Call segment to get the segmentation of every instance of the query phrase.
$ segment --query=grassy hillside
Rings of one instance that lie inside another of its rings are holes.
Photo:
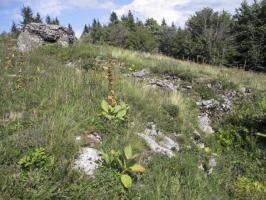
[[[67,49],[54,46],[46,46],[26,54],[19,54],[14,48],[7,50],[7,41],[1,37],[0,44],[0,117],[0,199],[262,199],[266,196],[265,141],[266,127],[265,123],[266,103],[266,75],[262,74],[221,67],[216,67],[175,60],[164,56],[133,52],[112,47],[77,44]],[[120,150],[130,143],[134,151],[142,155],[136,160],[146,168],[145,173],[134,175],[132,188],[125,189],[114,169],[104,165],[98,169],[94,176],[89,176],[73,168],[73,161],[78,156],[80,145],[75,140],[76,136],[87,130],[95,130],[102,138],[101,149],[109,153],[112,149]],[[234,98],[232,110],[218,115],[213,114],[214,135],[206,134],[199,129],[198,121],[199,109],[195,104],[198,99],[220,99],[220,95],[225,91],[239,91],[242,87],[249,88],[251,95]],[[149,122],[154,122],[160,131],[177,141],[183,148],[171,158],[160,154],[152,154],[147,145],[137,134],[143,132]],[[125,101],[129,108],[125,121],[107,120],[101,114],[101,101],[108,97],[108,83],[107,78],[108,54],[112,55],[115,94],[119,101]],[[131,76],[132,70],[149,69],[151,77],[178,76],[180,88],[192,86],[190,90],[178,89],[174,92],[147,88],[145,80],[137,79]],[[206,164],[212,153],[216,155],[217,165],[209,175],[198,167],[200,163]],[[191,140],[196,131],[206,146],[202,150]],[[24,158],[30,155],[37,160]],[[216,85],[221,85],[221,89],[217,90]],[[206,87],[209,83],[214,87]]]

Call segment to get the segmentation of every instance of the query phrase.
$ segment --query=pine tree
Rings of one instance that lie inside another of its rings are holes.
[[[82,36],[87,35],[85,34],[89,33],[89,30],[87,25],[85,23],[83,31]]]
[[[166,20],[163,18],[161,25],[161,26],[166,27],[167,25]]]
[[[116,13],[114,12],[112,12],[110,16],[110,23],[113,24],[118,24],[119,22],[119,20]]]
[[[38,23],[42,23],[42,20],[40,15],[37,11],[36,17],[34,18],[34,22]]]
[[[21,26],[25,26],[25,25],[30,23],[34,21],[32,10],[29,6],[23,6],[22,10],[21,8],[21,13],[23,20],[21,22]]]
[[[19,28],[18,30],[17,26],[13,20],[11,28],[11,34],[15,36],[17,36],[19,33]]]
[[[53,24],[57,25],[61,24],[60,23],[57,17],[56,17]]]
[[[71,32],[73,32],[73,28],[72,28],[71,24],[68,24],[68,30]]]
[[[46,20],[45,20],[47,24],[51,24],[51,18],[48,14],[46,17]]]

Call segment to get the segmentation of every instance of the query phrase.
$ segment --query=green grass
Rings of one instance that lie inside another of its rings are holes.
[[[154,55],[128,51],[106,46],[98,46],[77,44],[67,49],[51,45],[23,55],[23,63],[18,63],[7,69],[4,67],[7,52],[0,50],[1,63],[0,70],[0,116],[4,116],[0,121],[0,199],[154,199],[210,199],[214,198],[225,199],[243,199],[247,195],[240,182],[238,177],[247,177],[252,188],[252,183],[257,181],[265,187],[265,154],[259,157],[242,148],[225,147],[213,137],[202,136],[213,152],[218,153],[218,165],[210,177],[198,169],[198,164],[206,159],[206,153],[190,143],[190,136],[198,126],[197,121],[198,111],[194,104],[194,100],[185,93],[179,92],[169,94],[159,90],[149,90],[144,87],[144,83],[128,77],[123,72],[127,72],[127,66],[134,65],[137,69],[150,68],[154,74],[166,73],[184,77],[186,81],[192,82],[197,78],[203,77],[215,81],[222,81],[227,88],[231,88],[231,82],[236,88],[245,85],[256,89],[262,94],[261,90],[265,90],[265,75],[231,69],[198,65],[175,60],[159,55]],[[103,138],[102,149],[115,149],[131,144],[134,150],[139,153],[149,153],[149,149],[141,139],[137,137],[135,133],[142,132],[150,121],[155,122],[161,131],[171,136],[175,133],[184,135],[186,142],[192,148],[185,148],[172,159],[162,155],[154,155],[150,161],[139,160],[146,168],[145,174],[135,176],[133,187],[129,190],[124,189],[118,177],[111,170],[104,167],[99,169],[94,178],[73,169],[73,162],[77,155],[80,147],[75,141],[75,136],[86,130],[95,129]],[[103,68],[107,62],[106,57],[110,52],[114,58],[114,87],[117,98],[127,103],[130,108],[125,122],[110,122],[100,116],[101,111],[100,102],[108,96],[106,73]],[[25,172],[18,162],[36,148],[43,148],[48,157],[53,159],[52,165],[47,168],[34,169]],[[3,119],[8,112],[23,113],[21,118],[13,119]],[[13,74],[18,75],[20,67],[22,71],[20,83],[21,89],[16,89],[18,77],[9,76]],[[217,95],[208,91],[203,91],[199,89],[195,91],[197,95]],[[260,199],[266,194],[253,188],[257,195],[251,196],[255,199]],[[6,45],[1,37],[0,46]],[[16,57],[11,62],[16,63]],[[123,68],[119,68],[120,63]]]

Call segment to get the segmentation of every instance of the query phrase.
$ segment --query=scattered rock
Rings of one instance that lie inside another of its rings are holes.
[[[19,119],[23,117],[23,112],[8,112],[10,113],[5,113],[4,116],[4,120],[3,118],[4,122],[6,120],[12,120],[10,121],[14,120]]]
[[[207,157],[206,161],[202,162],[201,161],[198,167],[200,169],[205,172],[206,172],[207,175],[211,175],[213,171],[213,168],[217,166],[217,162],[215,156],[216,158],[217,154],[212,154],[208,159]]]
[[[77,169],[79,169],[83,171],[88,175],[93,175],[97,169],[101,166],[102,160],[100,151],[96,149],[88,147],[85,147],[81,149],[79,157],[75,160],[74,164],[74,168]]]
[[[93,131],[87,131],[76,137],[76,141],[80,142],[83,146],[87,146],[82,148],[78,157],[74,162],[74,167],[75,169],[79,169],[83,171],[87,174],[89,175],[93,175],[96,170],[100,167],[102,163],[102,159],[100,151],[98,150],[101,143],[101,138],[97,132]]]
[[[229,97],[224,95],[222,97],[224,101],[222,104],[223,111],[224,110],[230,110],[232,106],[232,103]]]
[[[140,71],[136,71],[132,73],[133,76],[138,78],[142,78],[148,73],[146,69],[144,69]]]
[[[172,91],[176,91],[177,90],[177,86],[174,85],[171,81],[167,80],[153,79],[149,79],[149,84],[151,85],[155,85],[160,87],[161,88]]]
[[[43,45],[46,43],[56,43],[64,47],[67,47],[75,41],[75,33],[64,27],[58,25],[54,25],[38,23],[31,23],[24,26],[18,38],[18,42],[17,43],[19,51],[24,52],[26,52]]]
[[[196,103],[197,106],[199,106],[207,108],[214,108],[215,107],[220,103],[214,100],[215,99],[211,99],[209,100],[204,100],[197,102]]]
[[[153,152],[155,152],[165,154],[170,157],[173,157],[174,155],[174,151],[179,151],[180,149],[180,145],[169,137],[164,135],[164,134],[159,131],[156,130],[156,125],[153,123],[148,123],[148,125],[144,132],[145,133],[138,133],[139,136],[144,139],[147,144]]]
[[[204,132],[209,134],[213,134],[214,132],[213,128],[210,125],[211,120],[209,119],[208,114],[204,113],[200,115],[199,118],[199,128]]]

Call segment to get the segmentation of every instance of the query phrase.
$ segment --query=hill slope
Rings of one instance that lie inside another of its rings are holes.
[[[265,74],[261,74],[234,69],[201,65],[183,61],[179,61],[159,55],[152,55],[103,46],[77,44],[67,49],[54,46],[47,46],[27,54],[19,55],[15,50],[1,51],[0,84],[0,117],[0,199],[212,199],[264,199],[266,190],[265,163],[265,127],[266,100],[265,96],[266,84]],[[101,149],[105,152],[122,149],[129,144],[139,156],[136,161],[144,166],[146,170],[141,174],[132,174],[133,180],[132,188],[126,190],[121,183],[116,168],[104,165],[97,170],[93,177],[73,168],[74,162],[83,144],[78,143],[75,138],[85,132],[97,132],[102,138]],[[125,120],[109,120],[102,116],[101,101],[108,97],[108,84],[106,67],[110,66],[110,53],[112,57],[114,92],[119,102],[124,101],[129,107]],[[162,154],[152,152],[150,147],[140,135],[151,126],[162,134],[156,140],[160,145],[166,136],[176,142],[181,149],[169,149],[176,155],[172,157]],[[205,133],[209,130],[207,126],[216,133]],[[0,45],[6,45],[3,40]]]

